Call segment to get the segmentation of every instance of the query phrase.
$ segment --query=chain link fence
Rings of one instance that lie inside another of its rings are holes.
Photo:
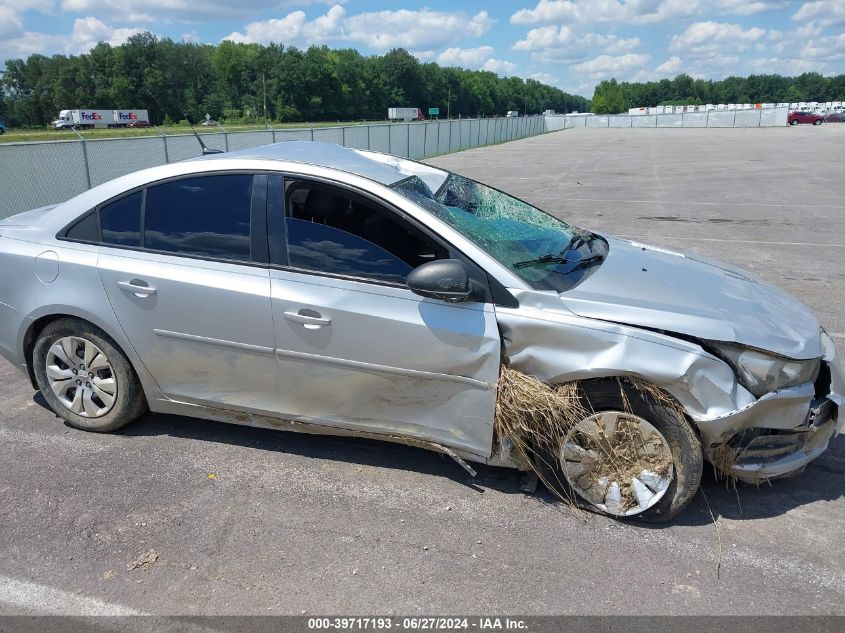
[[[603,115],[583,116],[547,115],[545,123],[547,131],[577,128],[711,128],[769,127],[782,126],[787,125],[788,108],[768,108],[743,110],[694,112],[652,115]]]
[[[64,201],[92,187],[137,170],[201,156],[201,147],[193,134],[158,136],[0,144],[0,219],[30,209]],[[332,142],[352,148],[373,150],[418,160],[456,151],[537,135],[546,131],[545,116],[444,120],[407,123],[373,124],[313,128],[201,133],[200,137],[209,148],[232,151],[280,142],[299,140]]]

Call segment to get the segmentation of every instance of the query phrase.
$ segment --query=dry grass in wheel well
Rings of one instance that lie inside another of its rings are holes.
[[[578,381],[553,385],[516,370],[503,362],[498,388],[495,422],[497,437],[507,437],[513,445],[518,456],[531,468],[550,491],[563,500],[572,501],[569,485],[564,481],[557,461],[562,440],[575,425],[594,413],[586,403],[581,385]],[[593,483],[606,476],[626,479],[647,469],[664,475],[672,463],[659,462],[641,441],[634,441],[634,437],[641,437],[625,424],[619,424],[618,429],[606,435],[602,428],[597,437],[588,439],[592,463],[584,463],[587,468],[584,476],[591,477]],[[619,377],[617,381],[625,413],[632,413],[625,386],[633,388],[646,400],[669,408],[681,416],[685,415],[680,405],[670,396],[658,388],[644,381],[628,377]],[[632,502],[629,494],[624,496]]]

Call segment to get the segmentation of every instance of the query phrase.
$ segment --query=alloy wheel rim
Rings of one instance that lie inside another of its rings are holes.
[[[574,491],[593,506],[613,516],[634,516],[651,508],[664,496],[674,477],[674,468],[671,450],[664,436],[648,420],[629,413],[617,411],[607,411],[593,414],[573,426],[567,433],[560,446],[559,459],[564,476]]]
[[[53,343],[47,351],[46,364],[46,373],[49,386],[62,405],[78,416],[89,418],[99,418],[109,414],[116,400],[118,387],[112,366],[104,352],[92,342],[80,337],[68,336],[59,339]]]

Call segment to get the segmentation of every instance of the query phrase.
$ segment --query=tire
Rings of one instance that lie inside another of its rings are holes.
[[[93,324],[74,318],[62,318],[47,325],[38,337],[34,345],[32,362],[37,383],[42,394],[56,414],[78,429],[95,432],[110,432],[125,426],[143,414],[147,408],[146,400],[138,377],[125,355],[108,335]],[[89,360],[90,366],[84,367]]]
[[[823,121],[819,119],[819,120],[814,121],[814,123],[813,124],[817,126],[822,125]]]
[[[793,126],[798,125],[799,121],[796,119],[791,120],[789,123],[789,124]]]
[[[560,454],[556,456],[545,455],[539,461],[543,482],[557,489],[551,491],[565,498],[576,500],[582,508],[621,519],[657,523],[669,521],[679,514],[692,500],[699,488],[704,460],[701,444],[694,430],[684,416],[674,408],[650,395],[643,393],[622,379],[604,379],[582,382],[580,396],[582,407],[593,414],[583,422],[586,423],[600,414],[618,412],[620,419],[642,419],[657,431],[665,449],[671,453],[671,479],[667,487],[664,477],[660,494],[652,488],[647,489],[657,500],[645,510],[639,511],[635,508],[624,514],[599,507],[576,488],[567,476],[571,469],[564,467]]]

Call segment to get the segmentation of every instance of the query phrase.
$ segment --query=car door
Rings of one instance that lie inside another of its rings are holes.
[[[404,285],[404,277],[418,264],[455,255],[446,246],[399,214],[349,190],[299,178],[271,177],[268,198],[270,237],[272,307],[275,324],[281,407],[284,413],[295,419],[356,430],[424,439],[486,456],[491,452],[495,398],[500,358],[500,341],[492,301],[483,299],[454,304],[417,296]],[[486,276],[476,275],[484,285]]]
[[[248,174],[206,174],[163,182],[129,194],[97,209],[102,237],[98,266],[100,276],[115,313],[130,342],[165,395],[177,401],[259,412],[277,412],[278,406],[269,274],[267,266],[265,207],[267,176]]]

